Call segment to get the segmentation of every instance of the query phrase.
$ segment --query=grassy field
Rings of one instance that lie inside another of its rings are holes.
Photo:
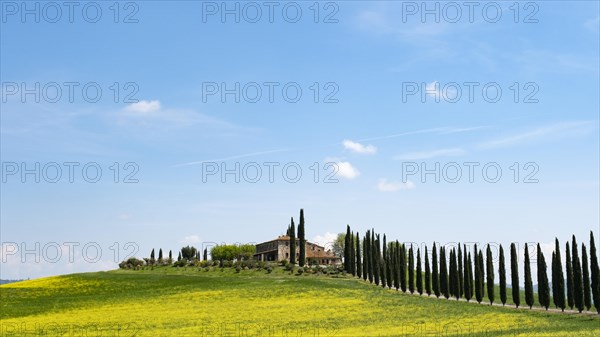
[[[370,285],[354,278],[310,275],[291,275],[281,269],[275,269],[270,275],[264,271],[244,270],[239,273],[230,268],[200,271],[196,268],[180,268],[163,267],[152,270],[118,270],[107,272],[76,274],[39,279],[0,286],[2,336],[232,336],[505,336],[600,336],[600,316],[592,315],[565,314],[497,307],[418,297]]]

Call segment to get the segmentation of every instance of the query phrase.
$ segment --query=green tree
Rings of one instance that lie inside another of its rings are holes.
[[[538,288],[538,299],[541,306],[547,310],[550,304],[550,292],[547,274],[547,267],[543,253],[541,250],[539,243],[537,245],[537,266]]]
[[[381,262],[380,253],[380,235],[376,233],[373,247],[373,253],[374,269],[373,267],[374,272],[374,276],[375,284],[378,285],[380,284],[380,266]]]
[[[373,283],[373,267],[372,246],[372,242],[371,237],[372,235],[370,231],[367,231],[366,235],[365,248],[365,255],[367,256],[368,268],[368,278],[370,283]]]
[[[590,289],[591,291],[590,282],[590,276],[588,264],[588,258],[585,244],[582,243],[582,262],[583,284],[583,293],[584,305],[587,309],[589,311],[592,305],[591,302],[591,296]]]
[[[488,298],[490,302],[490,305],[492,305],[495,298],[494,285],[495,277],[494,272],[493,259],[491,249],[488,243],[486,251],[486,274],[487,290]]]
[[[402,292],[406,292],[407,290],[407,261],[406,248],[405,244],[402,244],[400,248],[400,260],[399,258],[400,264],[400,285]]]
[[[555,238],[555,247],[552,274],[553,298],[555,306],[561,308],[562,311],[564,311],[566,303],[565,302],[565,294],[564,277],[561,259],[559,242],[557,238]]]
[[[153,263],[155,262],[155,251],[153,248],[150,255],[150,262]]]
[[[208,261],[208,250],[206,247],[203,252],[203,259],[204,261]]]
[[[423,277],[422,273],[421,264],[420,249],[417,249],[417,253],[416,272],[416,287],[419,294],[420,295],[424,294],[423,293]]]
[[[400,266],[399,257],[400,245],[398,241],[399,240],[396,240],[393,246],[394,246],[393,254],[394,266],[394,286],[397,291],[400,289]]]
[[[333,241],[332,250],[335,255],[341,258],[343,257],[344,251],[345,242],[346,234],[344,233],[338,233],[338,234],[335,240]]]
[[[356,232],[355,242],[356,246],[355,250],[356,252],[356,273],[359,279],[360,278],[362,277],[362,263],[361,256],[360,237],[359,232]]]
[[[187,245],[189,246],[183,247],[181,249],[181,254],[182,258],[189,261],[193,260],[196,256],[197,250],[195,247],[191,246]]]
[[[289,229],[289,248],[290,246],[289,255],[289,261],[292,265],[296,263],[296,231],[294,222],[293,217],[291,217],[291,221]]]
[[[506,273],[505,260],[504,251],[502,245],[500,245],[499,250],[499,289],[501,302],[504,307],[505,304],[507,299],[506,282]]]
[[[582,312],[584,307],[583,298],[583,285],[582,274],[581,263],[579,259],[578,248],[576,240],[573,234],[572,241],[572,262],[574,295],[574,299],[575,305],[579,312]]]
[[[458,262],[457,253],[455,249],[452,249],[451,256],[451,267],[452,283],[451,281],[453,295],[457,300],[461,297],[460,284],[459,277]]]
[[[173,251],[169,250],[169,263],[172,263],[173,259],[172,258],[172,252]]]
[[[574,299],[574,278],[572,266],[571,252],[568,240],[566,243],[566,255],[565,253],[566,258],[565,262],[566,266],[567,294],[567,303],[571,310],[575,304]]]
[[[426,245],[424,250],[425,252],[425,292],[429,297],[431,294],[431,273],[427,247]]]
[[[306,250],[305,227],[305,223],[304,212],[302,208],[300,211],[300,220],[298,228],[299,248],[299,263],[300,267],[304,267],[305,266],[306,258]]]
[[[440,294],[440,286],[438,272],[438,264],[437,251],[436,246],[434,241],[432,251],[432,286],[435,296],[439,298]]]
[[[381,258],[381,276],[380,274],[381,280],[381,284],[384,289],[387,285],[387,274],[386,274],[388,266],[387,259],[386,254],[387,256],[387,243],[386,236],[384,233],[383,238],[383,250]]]
[[[344,269],[347,273],[351,271],[350,262],[351,264],[350,257],[351,253],[350,252],[350,244],[351,246],[350,239],[351,241],[350,229],[349,225],[347,225],[347,229],[345,237],[344,248]]]
[[[182,259],[181,252],[179,252],[177,261],[181,261]]]
[[[482,273],[482,269],[480,264],[479,257],[480,255],[476,244],[474,247],[474,259],[475,257],[474,266],[475,271],[474,275],[475,297],[478,303],[482,303],[481,302],[483,298],[483,293],[482,282],[483,278]]]
[[[528,246],[526,243],[525,248],[524,256],[525,258],[524,262],[525,284],[525,295],[526,303],[531,309],[534,303],[534,294],[532,280],[531,275],[530,260]]]
[[[512,296],[513,302],[516,306],[518,308],[520,304],[520,296],[519,277],[518,260],[518,256],[516,246],[514,243],[511,243],[511,251],[510,255],[511,259],[511,286]]]
[[[158,258],[159,262],[162,262],[163,260],[163,252],[161,247],[159,250],[159,254]]]
[[[392,248],[394,244],[393,242],[387,244],[387,251],[385,255],[386,263],[385,262],[386,268],[387,286],[391,289],[393,286],[393,277],[394,273],[393,266],[393,257],[392,252],[393,252]]]
[[[445,298],[448,299],[450,295],[449,296],[448,277],[448,273],[447,262],[445,248],[444,246],[440,247],[440,285],[441,291]]]
[[[458,286],[458,294],[459,298],[463,296],[464,283],[464,279],[463,268],[464,268],[463,264],[463,260],[461,246],[459,242],[458,247],[457,266]]]
[[[415,276],[414,259],[414,255],[413,248],[412,244],[410,245],[408,256],[408,287],[411,294],[414,293],[415,287]]]
[[[591,282],[592,294],[594,305],[599,315],[600,313],[600,269],[594,237],[593,233],[594,232],[590,231],[590,248]]]
[[[466,299],[468,303],[472,298],[473,294],[472,280],[473,282],[473,271],[471,254],[467,252],[465,248],[465,256],[467,260],[465,264],[465,289],[464,291]]]

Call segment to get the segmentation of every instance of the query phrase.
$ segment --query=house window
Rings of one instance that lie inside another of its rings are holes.
[[[289,254],[288,253],[285,254],[286,256],[287,259],[289,256]]]

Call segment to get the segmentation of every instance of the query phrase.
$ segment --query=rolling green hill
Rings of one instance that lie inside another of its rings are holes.
[[[212,268],[208,271],[191,268],[156,267],[152,270],[118,270],[105,272],[65,275],[4,285],[0,287],[1,305],[1,336],[23,336],[27,333],[40,333],[45,336],[318,336],[594,336],[600,336],[600,317],[596,315],[551,313],[537,310],[507,308],[409,295],[367,284],[354,278],[311,274],[293,275],[279,268],[269,274],[264,270],[243,270],[239,273],[230,268]]]

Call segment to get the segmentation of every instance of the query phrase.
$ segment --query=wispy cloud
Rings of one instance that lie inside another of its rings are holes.
[[[254,152],[247,153],[235,155],[227,157],[211,159],[208,159],[200,161],[196,161],[179,164],[173,165],[173,167],[179,167],[197,165],[204,163],[211,162],[222,162],[231,160],[244,158],[263,155],[268,154],[284,152],[290,151],[290,149],[276,149],[278,150],[273,150]]]
[[[597,121],[571,121],[567,122],[562,122],[537,128],[532,130],[487,142],[482,143],[477,146],[480,149],[486,149],[507,147],[549,139],[559,138],[569,136],[573,136],[584,135],[589,133],[596,128]]]
[[[488,128],[488,126],[478,126],[474,127],[461,128],[451,127],[441,127],[409,131],[401,133],[360,139],[358,141],[362,142],[380,140],[389,139],[407,136],[413,135],[424,134],[446,134],[459,133],[479,130],[481,129]]]
[[[415,184],[410,181],[405,182],[407,183],[397,182],[388,182],[387,179],[380,179],[377,185],[377,189],[382,192],[395,192],[401,190],[406,190],[413,189],[415,188]]]
[[[344,140],[343,143],[344,148],[353,152],[363,154],[374,154],[377,152],[377,148],[375,146],[371,145],[364,145],[360,143],[351,141],[352,140]]]
[[[428,151],[410,152],[394,156],[393,159],[398,160],[418,160],[429,159],[437,157],[441,157],[458,156],[466,154],[466,151],[461,148],[448,148],[446,149],[440,149]]]
[[[125,110],[134,113],[138,113],[145,114],[159,111],[161,107],[160,101],[156,100],[149,101],[145,100],[143,100],[136,103],[131,104],[126,107]]]

